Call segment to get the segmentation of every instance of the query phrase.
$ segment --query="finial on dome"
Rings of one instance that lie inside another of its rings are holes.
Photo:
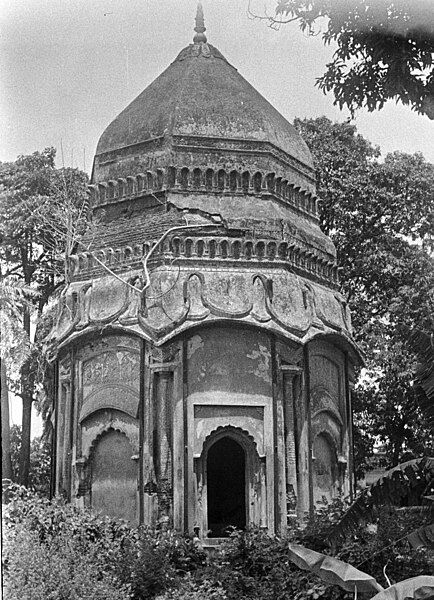
[[[201,2],[199,2],[197,6],[197,11],[195,21],[196,25],[194,29],[196,33],[192,41],[196,44],[201,42],[206,43],[207,41],[206,35],[204,33],[206,29],[204,22],[204,18],[203,9]]]

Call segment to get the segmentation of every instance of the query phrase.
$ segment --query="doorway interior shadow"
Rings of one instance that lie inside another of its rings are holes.
[[[223,437],[214,443],[209,449],[207,457],[207,489],[208,523],[209,537],[228,537],[231,526],[243,530],[246,526],[246,459],[245,452],[241,445],[230,437]]]

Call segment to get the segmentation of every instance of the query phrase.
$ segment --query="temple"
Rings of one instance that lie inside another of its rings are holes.
[[[318,500],[352,492],[353,473],[351,399],[352,371],[360,356],[352,339],[349,310],[340,292],[334,244],[319,228],[314,167],[309,149],[293,126],[239,74],[218,50],[207,42],[202,10],[199,5],[193,42],[181,51],[173,63],[110,124],[98,140],[88,197],[92,224],[68,262],[69,282],[58,301],[48,344],[55,369],[53,493],[62,494],[75,503],[130,522],[175,528],[205,538],[224,538],[230,525],[241,529],[253,525],[278,534],[284,533],[292,516],[301,518]]]

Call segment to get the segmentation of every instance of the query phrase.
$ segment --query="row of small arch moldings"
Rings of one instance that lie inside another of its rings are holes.
[[[274,173],[265,174],[259,171],[253,174],[248,171],[242,172],[234,170],[229,172],[222,169],[218,170],[194,168],[195,169],[170,167],[164,170],[160,169],[154,172],[149,171],[135,175],[90,185],[89,192],[93,206],[99,206],[124,199],[169,189],[219,192],[224,193],[253,194],[270,193],[288,202],[300,210],[317,217],[317,200],[315,196],[300,189],[281,177],[276,177]]]
[[[336,264],[318,256],[312,252],[301,248],[289,242],[279,242],[272,240],[245,240],[229,238],[199,238],[174,236],[170,239],[166,239],[154,253],[153,257],[160,259],[166,255],[170,258],[177,257],[181,258],[256,261],[272,262],[276,261],[289,263],[297,268],[313,274],[320,279],[332,283],[338,283],[338,268]],[[103,268],[101,263],[111,268],[126,264],[138,262],[145,258],[156,241],[124,247],[120,249],[107,249],[94,252],[79,253],[70,258],[70,269],[73,276]]]

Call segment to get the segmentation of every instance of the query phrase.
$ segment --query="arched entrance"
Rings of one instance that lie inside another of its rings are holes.
[[[241,445],[231,437],[225,436],[216,441],[208,450],[207,459],[207,500],[209,537],[223,537],[228,535],[227,528],[231,526],[241,529],[246,528],[246,460],[245,451]]]

